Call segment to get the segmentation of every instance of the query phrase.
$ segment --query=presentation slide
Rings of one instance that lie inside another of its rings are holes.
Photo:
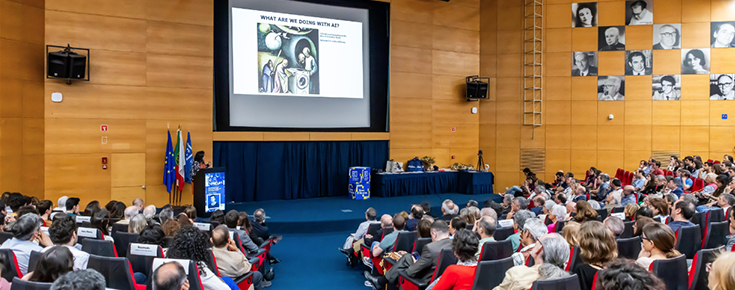
[[[225,210],[225,172],[213,172],[211,173],[205,173],[205,212],[209,213],[218,210]]]
[[[278,95],[300,97],[356,98],[363,98],[363,24],[359,22],[241,8],[232,8],[233,94],[247,94]]]

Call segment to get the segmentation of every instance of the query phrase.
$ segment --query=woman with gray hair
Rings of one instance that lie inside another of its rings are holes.
[[[520,234],[521,243],[522,247],[520,251],[512,254],[513,261],[515,266],[524,265],[539,238],[547,234],[548,234],[548,230],[541,220],[537,219],[530,219],[525,222],[523,229]]]
[[[128,227],[128,233],[130,233],[139,234],[147,225],[148,224],[146,219],[144,215],[142,214],[137,214],[131,218]]]
[[[552,233],[556,231],[556,226],[558,221],[565,221],[567,216],[567,210],[565,206],[556,204],[558,205],[553,206],[550,215],[549,213],[549,217],[552,222],[552,223],[547,226],[548,232]]]
[[[9,231],[13,233],[13,237],[0,245],[0,249],[11,249],[14,253],[22,275],[28,274],[28,264],[31,252],[36,251],[41,252],[44,247],[54,246],[47,234],[40,230],[42,219],[36,214],[30,213],[22,216],[9,227]],[[38,244],[34,242],[35,240]]]
[[[534,281],[551,280],[570,276],[564,269],[564,265],[568,261],[570,253],[570,249],[563,237],[556,233],[551,233],[541,237],[536,244],[530,254],[534,259],[535,265],[531,267],[523,265],[515,266],[509,269],[505,274],[504,280],[496,287],[492,290],[523,290],[530,289]]]

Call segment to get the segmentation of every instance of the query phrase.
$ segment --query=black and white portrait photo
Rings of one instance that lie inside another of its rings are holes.
[[[597,59],[597,51],[590,51],[588,52],[572,52],[572,76],[598,76]]]
[[[653,0],[638,0],[634,1],[626,1],[626,25],[649,25],[653,24]]]
[[[674,49],[681,49],[681,24],[658,24],[653,26],[653,50]]]
[[[624,39],[625,33],[625,26],[608,26],[606,27],[599,27],[598,34],[598,45],[599,51],[620,51],[625,50],[625,43]]]
[[[634,50],[632,51],[625,51],[625,58],[626,60],[625,65],[625,75],[652,75],[652,50]]]
[[[681,92],[680,75],[654,75],[652,78],[652,88],[653,92],[652,96],[652,100],[659,101],[680,100]]]
[[[735,22],[711,22],[711,48],[726,48],[735,47],[733,43],[733,39],[735,35]]]
[[[597,3],[572,3],[572,27],[597,27]]]
[[[709,74],[710,68],[710,48],[703,48],[701,49],[682,49],[681,52],[682,57],[681,74]]]
[[[710,100],[735,100],[735,91],[732,89],[734,88],[735,74],[711,74],[710,77]]]
[[[624,101],[624,76],[598,76],[598,101]]]

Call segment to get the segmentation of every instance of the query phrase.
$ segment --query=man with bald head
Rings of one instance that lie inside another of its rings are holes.
[[[385,214],[381,216],[380,224],[381,222],[381,229],[377,232],[375,237],[370,234],[366,234],[364,239],[364,243],[369,246],[375,241],[380,241],[383,235],[384,229],[387,228],[391,228],[393,220],[392,221],[392,216],[388,215],[389,214]]]
[[[212,232],[212,236],[211,241],[213,245],[212,250],[215,257],[216,265],[221,276],[235,279],[250,272],[251,266],[246,256],[238,248],[234,240],[230,238],[230,232],[226,225],[218,225]],[[262,273],[258,271],[254,271],[252,276],[255,289],[259,289],[270,286],[270,281],[263,281]]]
[[[133,206],[134,206],[138,209],[138,213],[142,214],[145,207],[145,203],[142,198],[137,198],[133,200]]]
[[[452,220],[455,216],[456,217],[459,211],[458,207],[452,200],[448,199],[446,199],[442,204],[442,205],[441,209],[443,214],[442,219],[448,222]]]
[[[735,26],[729,23],[722,23],[715,30],[713,26],[713,36],[714,40],[712,44],[711,43],[711,48],[726,48],[733,47],[732,42],[735,35]],[[714,22],[712,26],[716,25]]]
[[[604,34],[605,40],[606,45],[600,47],[599,51],[620,51],[625,50],[625,44],[619,42],[620,34],[620,29],[617,27],[606,27],[608,28],[601,27],[600,30],[604,30]]]
[[[161,265],[154,271],[153,276],[154,289],[159,290],[188,290],[190,285],[184,268],[177,262],[169,262]]]
[[[635,204],[636,203],[635,192],[635,188],[631,185],[626,185],[623,189],[623,194],[621,200],[621,206],[625,207],[626,206],[631,203]]]

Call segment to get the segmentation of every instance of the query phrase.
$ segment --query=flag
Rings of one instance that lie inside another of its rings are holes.
[[[171,138],[169,130],[168,133],[168,138],[167,143],[165,160],[164,167],[163,183],[167,188],[167,192],[170,193],[175,179],[175,165],[173,157],[174,156]]]
[[[191,184],[192,180],[191,179],[191,171],[193,162],[192,147],[191,143],[190,132],[187,132],[187,138],[185,154],[185,163],[184,172],[185,182]]]
[[[174,149],[174,160],[176,165],[175,168],[176,185],[181,191],[184,184],[184,172],[183,167],[185,166],[184,155],[185,153],[183,147],[183,143],[181,130],[177,130],[177,143]]]

